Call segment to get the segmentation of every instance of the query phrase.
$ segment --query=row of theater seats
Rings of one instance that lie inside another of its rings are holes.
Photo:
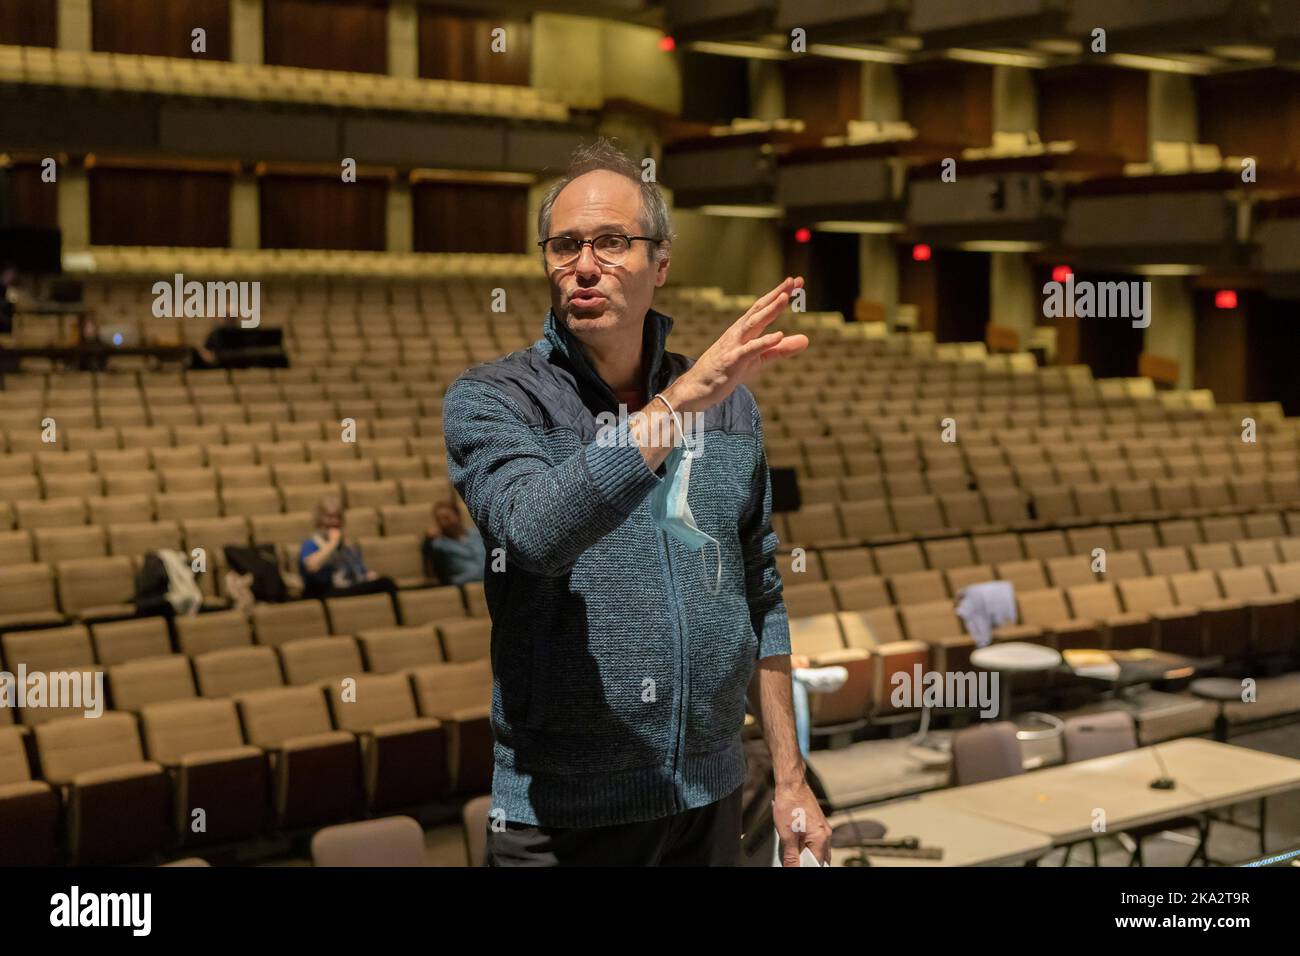
[[[183,698],[142,706],[138,714],[112,710],[95,719],[64,717],[36,725],[27,745],[23,727],[0,727],[0,865],[48,865],[59,860],[84,865],[129,862],[171,851],[238,842],[432,802],[451,795],[480,793],[491,783],[491,735],[488,717],[491,677],[486,660],[462,664],[447,663],[388,674],[349,673],[350,683],[264,688],[216,698]]]
[[[186,257],[205,256],[211,261],[261,262],[259,300],[262,307],[291,313],[301,309],[318,318],[325,310],[346,312],[347,307],[364,307],[366,316],[383,316],[390,311],[435,314],[456,314],[482,309],[497,288],[507,288],[511,299],[546,307],[549,303],[549,283],[539,269],[539,259],[533,254],[424,253],[419,258],[448,266],[423,275],[413,274],[400,281],[384,281],[339,267],[333,274],[299,277],[283,274],[306,251],[313,258],[351,259],[352,254],[344,251],[248,250],[159,247],[96,247],[95,252],[139,256],[171,256],[175,265],[184,267]],[[141,275],[85,276],[82,299],[93,308],[135,307],[152,298],[153,279],[146,282],[148,269],[126,270]],[[189,277],[204,280],[242,274],[243,270],[177,268]],[[691,298],[689,290],[663,289],[659,293],[667,304],[679,304]],[[489,272],[464,266],[485,260],[496,266]],[[402,262],[407,256],[386,253],[377,259]],[[492,320],[508,317],[502,313],[491,313]]]
[[[961,586],[999,577],[1018,580],[1016,596],[1019,623],[994,630],[993,641],[1029,641],[1064,651],[1076,648],[1125,650],[1148,648],[1199,658],[1220,658],[1230,663],[1294,665],[1300,650],[1300,561],[1166,574],[1150,573],[1149,554],[1116,552],[1106,581],[1092,579],[1089,559],[1068,559],[1045,574],[1040,562],[1021,562],[1019,567],[904,573],[888,580],[861,578],[786,587],[793,653],[809,656],[814,666],[840,665],[849,669],[850,679],[837,693],[812,697],[812,717],[816,726],[851,724],[896,713],[901,709],[889,698],[897,673],[913,680],[915,667],[947,673],[972,672],[971,653],[976,646],[954,608],[953,594]],[[1051,674],[1033,680],[1034,688],[1080,684],[1073,676]],[[1064,585],[1061,581],[1090,582]]]
[[[527,86],[399,77],[375,74],[240,63],[207,59],[137,55],[8,45],[0,46],[0,82],[61,86],[185,96],[218,97],[256,101],[298,102],[337,107],[396,110],[561,122],[568,120],[568,106],[552,95]]]
[[[112,301],[147,303],[153,301],[152,285],[160,278],[180,273],[191,279],[226,281],[258,280],[273,298],[277,291],[303,284],[317,288],[317,295],[300,295],[299,301],[323,303],[331,294],[331,288],[353,285],[348,301],[359,301],[367,291],[384,285],[390,290],[385,296],[395,302],[414,302],[419,295],[432,304],[441,295],[450,303],[486,301],[486,297],[469,291],[505,287],[512,290],[534,288],[539,277],[539,260],[536,254],[496,253],[402,253],[381,251],[278,249],[239,250],[210,247],[175,247],[95,245],[73,252],[66,271],[85,277],[85,301],[94,304],[106,301],[100,290],[108,283]]]
[[[483,613],[481,590],[446,587],[399,592],[397,609],[385,594],[254,606],[251,616],[232,610],[174,619],[147,617],[5,633],[0,639],[4,667],[11,672],[105,674],[108,714],[87,719],[81,707],[19,709],[20,726],[0,731],[0,862],[50,862],[57,843],[49,837],[60,813],[66,827],[64,846],[73,862],[123,862],[168,848],[239,840],[432,801],[453,793],[483,792],[491,780],[489,624]],[[118,832],[106,824],[136,802],[142,807]],[[207,830],[197,833],[190,827],[196,807],[205,811]],[[14,713],[3,707],[0,724],[13,723]]]
[[[152,522],[108,527],[107,535],[97,526],[72,529],[46,529],[29,538],[22,530],[0,533],[0,628],[57,623],[70,618],[120,617],[134,613],[135,578],[147,553],[162,549],[179,550],[193,556],[195,549],[203,549],[207,573],[198,575],[199,588],[212,603],[224,595],[225,547],[269,543],[276,547],[281,570],[292,593],[299,592],[298,557],[300,544],[311,531],[308,513],[284,515],[281,523],[239,517],[191,519],[180,522]],[[368,568],[407,589],[435,584],[427,578],[421,551],[421,534],[411,533],[382,537],[363,533],[376,530],[374,511],[349,511],[350,533],[363,532],[357,539]],[[255,525],[265,537],[253,536]],[[102,554],[110,546],[117,554]],[[40,556],[53,560],[29,560]]]
[[[865,543],[886,544],[914,538],[950,537],[966,532],[993,532],[1014,529],[1088,527],[1094,524],[1115,525],[1117,540],[1146,540],[1156,527],[1163,543],[1192,543],[1196,541],[1273,537],[1288,534],[1288,523],[1295,524],[1300,516],[1288,509],[1300,505],[1300,479],[1295,474],[1268,482],[1265,487],[1274,500],[1235,502],[1226,492],[1226,486],[1217,486],[1227,500],[1196,495],[1197,484],[1172,479],[1158,487],[1143,483],[1142,496],[1124,500],[1147,506],[1120,513],[1108,486],[1101,486],[1095,500],[1110,505],[1086,513],[1075,510],[1048,520],[1030,519],[1024,494],[1018,489],[870,499],[806,505],[793,512],[773,515],[773,526],[784,547],[833,547]]]

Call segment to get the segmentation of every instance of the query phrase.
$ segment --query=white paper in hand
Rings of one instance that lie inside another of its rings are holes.
[[[802,851],[799,858],[801,867],[813,867],[828,866],[829,864],[820,863],[815,855],[810,848],[806,847]]]

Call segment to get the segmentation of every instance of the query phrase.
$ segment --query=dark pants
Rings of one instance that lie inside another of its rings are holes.
[[[495,833],[489,818],[486,850],[490,866],[738,866],[740,861],[743,786],[737,788],[732,794],[712,804],[655,820],[591,828],[556,828],[507,822],[503,831]]]
[[[304,597],[318,599],[355,596],[382,593],[393,595],[397,590],[397,584],[389,577],[383,576],[371,581],[365,581],[346,587],[323,587],[308,585],[304,590]]]

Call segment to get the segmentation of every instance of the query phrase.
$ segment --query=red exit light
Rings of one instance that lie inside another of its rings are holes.
[[[1226,289],[1216,291],[1214,300],[1216,308],[1226,310],[1236,309],[1238,305],[1238,298],[1236,290]]]
[[[663,35],[658,42],[658,46],[661,51],[670,52],[675,49],[675,41],[673,37],[668,35]]]
[[[1059,283],[1064,284],[1073,273],[1072,268],[1067,265],[1058,265],[1052,268],[1052,281]]]
[[[800,227],[795,232],[794,236],[797,243],[804,244],[810,242],[812,235],[811,230],[806,227]]]
[[[926,244],[917,244],[912,247],[912,260],[921,262],[930,260],[932,255],[932,251],[930,246]]]

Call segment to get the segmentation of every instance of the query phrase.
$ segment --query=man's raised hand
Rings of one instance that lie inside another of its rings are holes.
[[[760,298],[704,352],[691,368],[672,384],[665,394],[677,409],[685,411],[701,411],[724,400],[736,387],[749,381],[766,365],[804,350],[809,344],[807,337],[801,334],[786,336],[783,331],[764,332],[773,320],[785,310],[794,291],[803,287],[803,277],[787,277],[783,282]]]

